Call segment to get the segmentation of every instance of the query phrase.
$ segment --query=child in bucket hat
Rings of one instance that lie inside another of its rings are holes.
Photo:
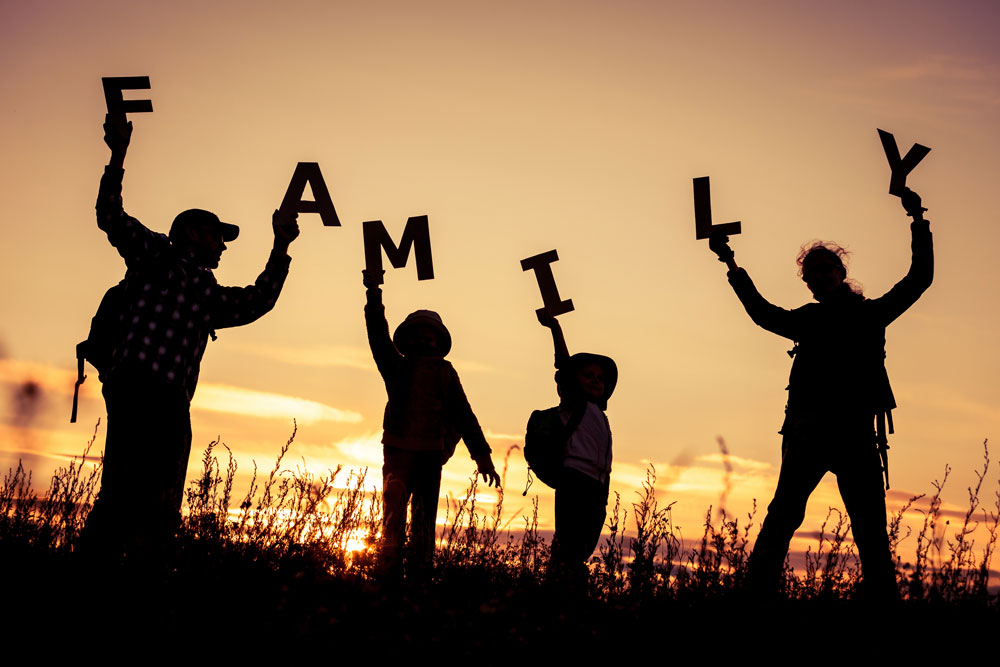
[[[453,455],[459,439],[463,440],[485,481],[491,486],[499,486],[500,480],[491,457],[491,450],[451,363],[443,359],[451,349],[451,336],[438,314],[429,310],[418,310],[407,316],[390,338],[379,282],[380,273],[366,270],[363,274],[367,293],[365,316],[370,348],[389,395],[383,422],[383,541],[379,559],[379,571],[385,577],[397,581],[402,577],[403,553],[407,507],[411,506],[411,523],[407,562],[411,577],[431,564],[434,547],[435,524],[443,464]]]

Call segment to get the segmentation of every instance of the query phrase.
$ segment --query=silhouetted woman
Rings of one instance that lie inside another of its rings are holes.
[[[900,200],[911,217],[912,259],[908,273],[882,297],[867,300],[847,278],[842,248],[822,242],[802,251],[799,258],[800,274],[817,301],[789,311],[773,305],[760,295],[745,270],[737,266],[726,237],[713,238],[709,246],[729,268],[729,281],[753,321],[763,328],[795,342],[783,429],[782,460],[777,487],[749,562],[749,588],[762,593],[777,591],[791,538],[804,519],[807,499],[828,470],[836,475],[862,565],[865,588],[871,597],[898,597],[886,530],[885,494],[882,485],[887,423],[891,433],[891,411],[895,406],[884,364],[885,328],[916,301],[933,281],[932,237],[918,195],[908,189]]]

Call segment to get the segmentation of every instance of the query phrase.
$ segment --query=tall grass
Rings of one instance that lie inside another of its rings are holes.
[[[201,473],[189,482],[178,541],[185,549],[237,559],[277,572],[289,568],[364,582],[374,580],[382,511],[380,495],[367,482],[367,470],[346,472],[339,467],[317,474],[283,465],[296,436],[294,429],[266,477],[260,477],[255,463],[248,492],[235,507],[232,493],[238,467],[227,445],[212,441],[203,452]],[[685,540],[671,517],[675,503],[660,503],[653,466],[631,503],[615,494],[600,548],[591,560],[587,596],[602,603],[639,605],[663,601],[696,602],[732,596],[742,587],[756,526],[756,503],[744,517],[707,509],[700,539]],[[990,588],[991,569],[1000,530],[1000,483],[987,507],[981,499],[990,469],[989,451],[984,441],[984,461],[975,486],[968,489],[968,511],[956,527],[942,513],[942,492],[950,470],[933,485],[935,490],[924,509],[914,509],[923,496],[915,497],[890,519],[888,530],[901,598],[908,601],[939,602],[997,608],[997,596]],[[473,577],[484,586],[517,590],[546,585],[549,545],[539,532],[537,496],[526,515],[506,519],[503,488],[498,489],[498,502],[486,507],[477,502],[478,482],[474,475],[463,498],[449,499],[438,537],[433,582]],[[85,463],[95,438],[90,439],[82,457],[57,470],[41,498],[33,489],[31,475],[20,464],[5,475],[0,491],[0,543],[6,548],[19,544],[71,555],[98,487],[101,465]],[[799,572],[786,565],[783,588],[787,597],[797,600],[844,599],[857,593],[861,571],[845,515],[831,508]],[[911,562],[903,560],[899,546],[911,537],[904,527],[904,514],[918,511],[924,515]]]

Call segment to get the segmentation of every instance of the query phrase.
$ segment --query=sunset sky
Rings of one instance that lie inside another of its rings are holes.
[[[898,405],[892,444],[890,510],[953,467],[944,498],[963,508],[987,439],[1000,428],[999,213],[992,194],[1000,177],[1000,12],[994,2],[421,2],[47,2],[4,2],[0,22],[3,243],[0,247],[0,381],[3,385],[0,469],[24,460],[40,480],[83,448],[104,408],[96,371],[84,385],[79,424],[69,425],[75,344],[85,337],[100,298],[124,274],[124,264],[94,221],[94,200],[109,153],[102,141],[103,76],[149,75],[154,114],[136,114],[124,185],[125,210],[162,233],[178,211],[200,206],[242,227],[215,273],[222,284],[250,284],[262,269],[271,243],[270,221],[298,161],[319,162],[344,226],[323,228],[317,215],[302,214],[288,281],[274,311],[250,326],[222,331],[206,352],[192,414],[195,452],[220,435],[246,471],[269,465],[299,420],[290,462],[320,472],[331,466],[381,466],[380,427],[386,392],[366,346],[361,221],[380,219],[397,240],[407,216],[429,216],[436,279],[418,282],[413,265],[387,272],[384,301],[392,328],[418,307],[438,310],[453,336],[452,360],[499,462],[521,440],[529,412],[556,404],[550,338],[533,316],[541,301],[533,274],[521,272],[519,260],[555,248],[561,258],[553,267],[559,290],[577,309],[560,317],[571,350],[609,354],[619,363],[620,381],[607,413],[614,433],[613,486],[629,504],[649,462],[656,466],[662,502],[676,501],[675,519],[690,537],[725,490],[717,437],[725,438],[735,466],[725,506],[740,515],[770,500],[776,478],[791,343],[756,327],[747,317],[705,241],[695,241],[691,178],[710,175],[715,222],[743,221],[732,246],[766,298],[789,309],[812,299],[793,263],[800,246],[814,239],[836,240],[852,252],[849,272],[872,298],[886,292],[909,268],[909,221],[888,189],[889,169],[875,128],[893,132],[903,153],[916,141],[933,149],[907,180],[928,207],[936,254],[935,284],[887,333],[887,365]],[[514,451],[507,476],[508,517],[526,508],[524,459]],[[815,530],[839,497],[831,474],[812,497],[804,530]],[[461,495],[474,466],[463,446],[445,468],[444,492]],[[538,484],[544,524],[552,526],[551,491]],[[34,399],[21,390],[31,380],[42,389]]]

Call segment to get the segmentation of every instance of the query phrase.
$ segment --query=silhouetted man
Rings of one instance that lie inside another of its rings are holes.
[[[191,445],[190,408],[208,338],[218,329],[251,323],[273,308],[287,274],[290,261],[286,251],[299,232],[295,216],[273,215],[274,245],[265,267],[254,284],[246,287],[220,287],[213,273],[227,244],[236,238],[240,229],[205,210],[191,209],[176,215],[168,235],[153,232],[124,212],[121,194],[124,160],[133,128],[122,113],[105,118],[105,140],[112,154],[101,181],[97,205],[97,223],[125,261],[127,270],[117,302],[119,326],[110,334],[112,353],[103,388],[108,418],[101,491],[85,526],[82,543],[116,558],[133,551],[148,553],[168,540],[178,525],[184,481]]]
[[[745,270],[737,266],[726,237],[713,237],[709,245],[729,267],[728,279],[752,320],[764,329],[795,341],[783,433],[781,469],[775,495],[769,507],[749,563],[749,587],[759,593],[776,592],[791,538],[805,517],[806,501],[827,471],[835,473],[861,560],[865,589],[874,598],[898,597],[886,530],[886,510],[879,450],[884,454],[886,419],[891,433],[891,410],[895,405],[884,364],[885,328],[916,301],[933,281],[932,237],[917,194],[907,189],[900,201],[911,217],[912,259],[908,274],[883,296],[867,300],[847,278],[842,249],[832,244],[818,243],[803,249],[798,259],[801,276],[817,301],[790,311],[770,304],[759,294]]]

